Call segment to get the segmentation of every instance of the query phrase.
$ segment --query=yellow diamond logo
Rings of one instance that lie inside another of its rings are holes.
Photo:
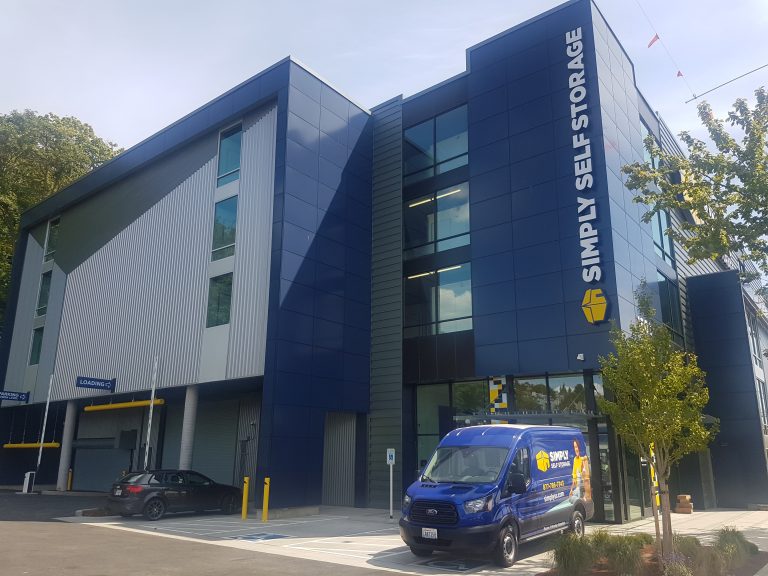
[[[548,453],[542,450],[536,454],[536,461],[538,469],[542,472],[546,472],[550,467],[550,459]]]
[[[586,290],[582,303],[582,309],[587,320],[591,324],[595,324],[605,320],[607,308],[607,301],[602,289],[590,289]]]

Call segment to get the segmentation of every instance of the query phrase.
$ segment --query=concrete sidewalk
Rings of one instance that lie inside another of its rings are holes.
[[[255,552],[412,574],[433,574],[477,573],[490,576],[511,573],[494,566],[482,558],[458,557],[435,553],[431,558],[418,558],[401,542],[396,521],[390,521],[386,510],[333,507],[322,507],[319,514],[295,518],[275,519],[263,524],[257,517],[242,521],[237,517],[214,514],[198,515],[173,515],[157,522],[149,522],[141,518],[71,518],[67,520],[110,529],[149,533],[162,537],[199,542]],[[707,542],[722,526],[733,526],[743,531],[749,540],[755,542],[761,550],[768,550],[768,511],[711,510],[687,515],[673,515],[673,528],[676,532],[694,535]],[[551,568],[551,549],[555,538],[551,537],[520,546],[520,558],[513,570],[516,575],[533,576]],[[654,532],[653,520],[644,520],[624,525],[588,524],[588,532],[603,528],[613,533]]]

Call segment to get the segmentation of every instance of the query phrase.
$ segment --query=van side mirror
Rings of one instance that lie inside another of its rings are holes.
[[[527,486],[526,479],[524,475],[520,473],[510,473],[507,479],[506,487],[506,491],[510,494],[524,494],[527,490]]]

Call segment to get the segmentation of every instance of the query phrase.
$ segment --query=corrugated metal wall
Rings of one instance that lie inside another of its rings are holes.
[[[227,369],[227,378],[237,378],[264,374],[271,246],[277,115],[277,106],[273,107],[247,118],[244,124],[241,156],[242,160],[240,189],[238,201],[237,239],[232,300],[232,318]]]
[[[322,503],[326,505],[343,506],[353,506],[355,498],[355,465],[356,413],[327,413],[325,423],[323,465],[323,480]]]
[[[198,406],[192,461],[192,468],[218,482],[232,485],[234,477],[237,449],[237,439],[239,404],[236,400],[215,400],[201,401]]]
[[[386,448],[395,448],[398,455],[402,454],[402,190],[402,100],[398,98],[382,105],[373,111],[374,131],[373,214],[371,330],[371,382],[368,461],[369,505],[383,507],[389,504],[389,473],[385,462]],[[402,492],[402,458],[398,456],[394,472],[395,494]]]
[[[216,162],[213,158],[68,275],[56,362],[53,399],[93,396],[92,390],[74,388],[77,375],[117,379],[116,393],[150,389],[154,355],[160,356],[158,384],[159,388],[196,383],[205,320],[211,243]],[[228,378],[263,375],[273,194],[276,109],[275,105],[245,118],[238,221],[237,255],[235,261]]]
[[[239,409],[237,447],[237,461],[236,472],[234,480],[236,485],[241,485],[243,477],[247,475],[251,478],[249,499],[253,499],[256,493],[256,477],[258,438],[260,411],[260,404],[258,398],[249,397],[241,399]],[[245,441],[245,457],[242,456],[242,441]]]

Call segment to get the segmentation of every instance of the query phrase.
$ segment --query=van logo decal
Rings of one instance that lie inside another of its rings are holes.
[[[438,510],[434,509],[427,509],[426,511],[427,515],[434,516],[438,515]]]
[[[550,466],[550,459],[549,455],[546,451],[542,450],[536,454],[536,460],[537,466],[540,471],[545,472],[549,470]]]

